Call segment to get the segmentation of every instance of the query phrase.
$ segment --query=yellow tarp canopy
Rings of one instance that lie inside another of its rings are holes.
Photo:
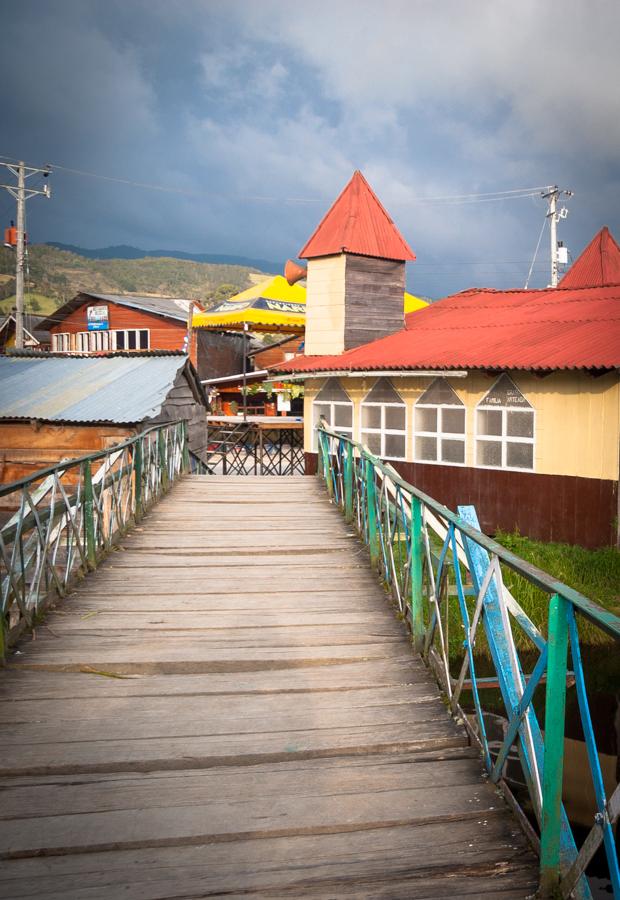
[[[195,313],[193,317],[193,327],[198,328],[205,328],[217,330],[242,330],[246,323],[250,331],[303,333],[305,329],[306,295],[306,288],[298,284],[289,285],[284,277],[278,275],[254,286],[217,305],[214,309],[207,312]],[[427,306],[427,302],[405,291],[404,298],[404,314],[410,313]]]
[[[290,286],[284,277],[278,275],[248,289],[219,304],[213,309],[207,312],[193,314],[193,327],[226,330],[240,330],[247,323],[250,331],[283,332],[302,333],[305,328],[306,289],[298,284]]]
[[[423,308],[429,305],[429,303],[418,297],[405,292],[404,295],[404,313],[407,314]]]

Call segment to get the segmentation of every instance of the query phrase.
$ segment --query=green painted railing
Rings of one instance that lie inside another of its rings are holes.
[[[579,636],[579,623],[586,620],[614,641],[620,641],[620,619],[581,594],[517,556],[481,532],[474,507],[459,507],[458,515],[401,478],[393,467],[376,458],[362,445],[321,425],[318,429],[319,470],[329,494],[368,545],[371,564],[379,570],[411,632],[413,644],[434,671],[455,715],[464,721],[481,750],[491,780],[500,786],[540,857],[540,896],[591,898],[590,888],[584,872],[602,843],[615,899],[620,900],[620,876],[614,830],[620,811],[620,786],[616,786],[609,800],[606,796],[587,694]],[[562,801],[566,690],[568,678],[575,685],[597,809],[588,836],[578,849]],[[549,595],[548,636],[544,637],[504,584],[505,569]],[[499,687],[504,708],[505,734],[495,754],[487,735],[487,719],[479,694],[492,685]],[[535,824],[528,817],[505,779],[507,761],[514,745],[517,749]],[[544,735],[533,705],[535,690],[546,681]],[[476,646],[489,656],[496,672],[492,679],[477,676],[480,659]],[[475,716],[470,721],[459,705],[464,688],[471,693]],[[530,674],[524,674],[525,658],[537,659]],[[573,672],[567,671],[570,647]],[[455,648],[460,648],[460,658],[455,666]]]
[[[93,569],[114,543],[168,488],[184,472],[189,471],[190,463],[185,422],[150,427],[136,436],[105,450],[65,461],[15,482],[0,487],[0,507],[8,519],[0,530],[0,659],[4,658],[7,647],[24,628],[32,627],[37,615],[51,598],[65,594],[77,575]]]

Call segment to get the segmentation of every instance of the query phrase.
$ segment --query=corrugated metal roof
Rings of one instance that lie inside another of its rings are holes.
[[[594,288],[505,291],[474,289],[446,298],[407,316],[405,330],[334,356],[298,357],[278,367],[277,372],[310,372],[344,370],[445,369],[487,368],[492,369],[538,369],[543,370],[576,368],[605,369],[620,367],[620,285]]]
[[[147,297],[128,295],[101,294],[82,291],[60,307],[49,317],[42,320],[39,326],[48,329],[54,327],[61,320],[65,318],[73,311],[91,299],[95,301],[108,302],[171,319],[186,322],[189,314],[190,300],[179,298]],[[198,308],[202,308],[199,303]]]
[[[331,207],[299,254],[299,258],[307,259],[340,253],[344,251],[355,254],[402,261],[416,259],[414,254],[360,171],[356,171],[349,182]]]
[[[615,284],[620,283],[620,248],[606,226],[599,231],[560,281],[559,286],[563,288],[581,288]]]
[[[178,298],[147,297],[105,294],[87,294],[95,299],[111,302],[128,307],[140,309],[144,311],[183,321],[187,321],[191,301],[186,299]]]
[[[0,357],[0,419],[28,418],[54,422],[90,423],[107,422],[118,424],[137,423],[157,415],[179,372],[186,364],[187,358],[175,355],[151,357],[142,356],[128,357],[30,357],[16,356]]]

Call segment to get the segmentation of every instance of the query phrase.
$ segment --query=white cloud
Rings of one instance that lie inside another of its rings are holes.
[[[297,5],[293,15],[290,5],[279,0],[264,0],[259,4],[240,4],[235,8],[243,14],[239,27],[264,41],[289,47],[318,73],[326,95],[366,117],[390,109],[405,113],[419,109],[468,124],[472,132],[494,128],[490,116],[501,115],[503,140],[518,154],[519,145],[565,155],[582,146],[603,158],[615,158],[620,141],[620,93],[617,89],[619,71],[617,37],[620,26],[620,5],[614,0],[551,0],[544,3],[530,0],[516,4],[510,0],[471,0],[444,0],[440,3],[429,0],[319,0]]]

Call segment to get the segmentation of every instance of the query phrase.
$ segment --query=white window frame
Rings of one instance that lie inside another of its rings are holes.
[[[363,400],[360,404],[359,429],[360,439],[360,443],[365,444],[364,435],[369,434],[379,434],[381,438],[381,452],[377,455],[382,459],[387,459],[399,461],[407,460],[407,443],[409,432],[409,410],[407,404],[403,399],[401,403],[392,402],[370,401]],[[399,429],[389,429],[385,427],[386,411],[387,407],[394,408],[404,408],[405,412],[405,426],[404,431]],[[405,441],[404,456],[388,456],[385,452],[385,438],[389,435],[404,436]],[[379,428],[364,428],[363,423],[363,412],[366,407],[380,408],[381,412],[381,423]],[[374,388],[374,384],[373,386],[366,396],[370,394]],[[400,396],[396,388],[392,385],[395,392]]]
[[[423,464],[446,466],[466,467],[467,463],[467,407],[463,404],[444,404],[414,403],[414,412],[413,457],[415,462]],[[464,415],[464,431],[456,433],[443,431],[443,418],[442,409],[463,411]],[[437,411],[437,421],[438,427],[436,431],[418,431],[415,414],[417,409],[433,409]],[[437,439],[437,453],[439,458],[432,460],[419,457],[417,453],[417,437],[428,437]],[[460,441],[463,445],[463,462],[458,462],[443,460],[442,456],[443,444],[443,440]]]
[[[71,335],[69,332],[53,333],[53,352],[70,352],[71,344]],[[58,346],[59,343],[64,344],[66,343],[66,347],[62,346]]]
[[[110,349],[119,350],[119,352],[137,352],[151,349],[151,334],[149,328],[134,328],[130,329],[115,329],[110,332],[111,337],[111,342],[114,346]],[[136,334],[136,348],[130,350],[128,347],[128,334],[132,332]],[[147,333],[147,348],[139,348],[139,335],[142,331]],[[125,348],[117,348],[117,336],[120,333],[124,333]]]
[[[492,404],[485,404],[481,401],[475,408],[475,431],[474,464],[476,468],[493,470],[497,471],[536,472],[536,445],[537,421],[536,409],[528,403],[527,407],[515,406],[507,406]],[[507,412],[527,412],[532,414],[533,420],[533,434],[532,438],[507,435]],[[532,446],[532,468],[512,466],[506,465],[507,453],[507,447],[508,443],[517,443],[528,444]],[[502,433],[498,435],[484,435],[479,433],[479,420],[478,411],[500,411],[502,415]],[[497,466],[478,464],[478,442],[493,442],[501,444],[501,465]],[[524,396],[520,389],[515,385],[520,394]],[[491,392],[497,382],[493,386],[487,394]]]
[[[111,349],[110,342],[109,331],[82,331],[76,333],[76,351],[84,353],[107,352]]]
[[[328,423],[329,427],[338,432],[353,439],[353,431],[355,411],[353,401],[333,400],[321,399],[319,395],[323,389],[322,387],[312,401],[312,412],[313,450],[318,452],[318,434],[316,428],[314,409],[315,405],[325,406],[329,406],[330,418]],[[335,411],[335,407],[345,407],[347,406],[351,408],[351,427],[335,426]],[[345,389],[340,385],[341,389],[346,393]]]

